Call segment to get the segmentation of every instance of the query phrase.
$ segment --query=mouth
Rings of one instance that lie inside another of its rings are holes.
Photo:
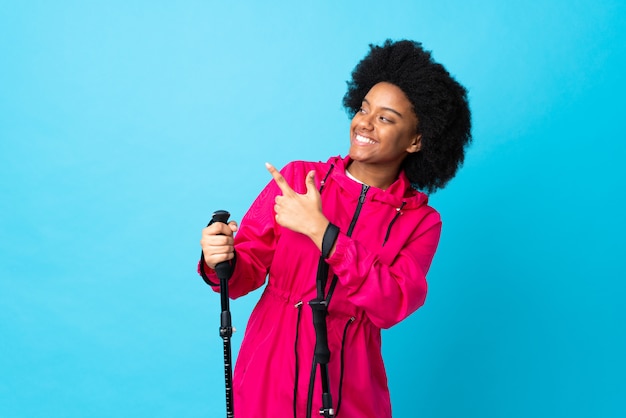
[[[355,142],[359,144],[368,145],[376,144],[376,141],[366,137],[359,134],[356,134],[355,137]]]

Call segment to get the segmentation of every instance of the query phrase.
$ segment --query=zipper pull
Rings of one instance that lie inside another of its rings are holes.
[[[370,186],[364,184],[359,198],[359,203],[362,204],[365,202],[366,194]]]

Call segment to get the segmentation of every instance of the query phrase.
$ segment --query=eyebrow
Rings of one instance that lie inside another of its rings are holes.
[[[395,110],[395,109],[387,107],[382,107],[383,110],[386,110],[391,112],[397,115],[401,118],[403,118],[402,114]],[[369,105],[370,105],[369,101],[365,98],[362,100]]]

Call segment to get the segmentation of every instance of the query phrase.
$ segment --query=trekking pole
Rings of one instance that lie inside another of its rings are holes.
[[[226,404],[226,418],[234,418],[234,410],[232,386],[232,371],[231,338],[234,329],[231,322],[231,315],[229,306],[228,281],[232,274],[231,264],[227,261],[219,263],[214,267],[219,280],[221,303],[221,310],[219,334],[223,340],[224,374],[225,380]],[[207,226],[217,222],[227,223],[230,215],[228,211],[218,210],[212,214],[212,219]],[[202,251],[200,263],[200,271],[205,282],[211,285],[215,285],[208,280],[204,271],[204,255]]]

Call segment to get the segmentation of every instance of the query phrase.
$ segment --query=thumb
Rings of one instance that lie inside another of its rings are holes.
[[[315,182],[315,171],[311,170],[307,175],[306,178],[306,182],[307,194],[316,193],[317,193],[317,188]]]

